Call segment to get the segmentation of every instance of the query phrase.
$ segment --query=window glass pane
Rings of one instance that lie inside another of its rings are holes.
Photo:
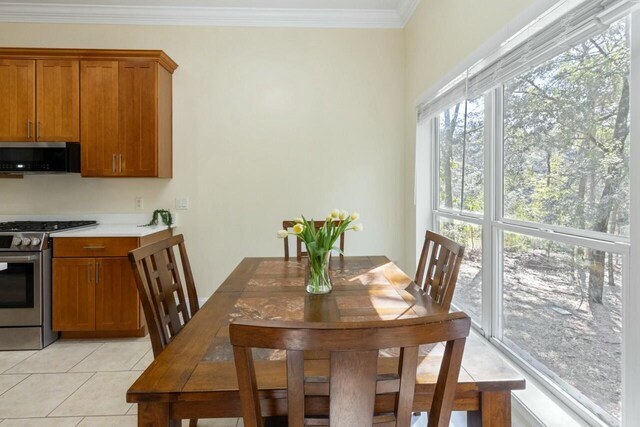
[[[619,424],[621,399],[621,339],[622,259],[620,255],[513,233],[504,232],[503,270],[503,340],[506,345],[565,388],[574,396],[582,395],[609,414],[608,423]]]
[[[629,188],[628,169],[629,147],[629,84],[630,52],[627,20],[615,23],[604,33],[586,40],[549,61],[506,83],[504,87],[504,214],[507,218],[622,235],[629,235]]]
[[[443,235],[465,246],[465,253],[460,268],[455,290],[454,289],[453,303],[456,307],[465,312],[477,322],[481,324],[482,294],[482,226],[465,222],[447,219],[439,219],[439,232]]]
[[[439,188],[440,207],[457,210],[460,208],[462,175],[462,142],[464,134],[464,105],[459,103],[453,107],[442,112],[439,117],[439,172],[440,190]]]
[[[469,100],[466,105],[466,124],[465,120],[465,103],[461,102],[441,113],[439,117],[439,179],[440,207],[458,211],[462,209],[466,211],[482,213],[483,209],[484,139],[484,98],[480,97],[473,100]]]

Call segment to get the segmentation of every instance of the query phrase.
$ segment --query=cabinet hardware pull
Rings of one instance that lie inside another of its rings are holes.
[[[119,154],[119,173],[122,173],[122,154]]]
[[[100,250],[105,249],[105,246],[83,246],[83,249],[92,250]]]
[[[27,123],[27,139],[30,139],[31,137],[31,122],[28,118]]]
[[[114,173],[116,172],[116,168],[115,164],[116,160],[116,154],[113,154],[112,157],[112,172]]]
[[[99,274],[100,264],[98,263],[96,263],[95,281],[96,286],[99,282]]]
[[[40,137],[40,123],[38,120],[36,123],[36,139],[37,141]]]

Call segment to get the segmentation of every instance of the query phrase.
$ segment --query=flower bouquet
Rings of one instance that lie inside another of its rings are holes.
[[[294,219],[295,224],[292,232],[285,230],[278,231],[277,236],[282,239],[290,235],[294,235],[302,240],[306,246],[309,260],[308,265],[307,292],[314,294],[325,294],[331,291],[332,285],[328,270],[330,256],[333,249],[340,251],[339,247],[334,246],[336,242],[343,233],[350,230],[361,231],[364,227],[360,224],[351,224],[359,218],[359,214],[354,212],[350,215],[343,210],[334,209],[326,218],[321,227],[316,227],[314,220],[307,221],[305,217]]]

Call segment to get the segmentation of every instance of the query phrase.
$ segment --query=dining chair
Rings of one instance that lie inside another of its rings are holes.
[[[302,257],[307,257],[308,253],[302,249],[302,240],[296,236],[296,260],[301,261]],[[343,259],[344,257],[345,235],[346,234],[342,233],[339,238],[340,258]],[[284,255],[285,261],[289,261],[290,257],[289,252],[289,245],[288,236],[283,239],[284,241]],[[293,228],[297,222],[290,220],[284,220],[282,223],[282,229],[287,230]],[[324,225],[324,221],[314,221],[314,227],[318,230]]]
[[[415,283],[427,293],[431,296],[434,301],[443,307],[448,310],[450,307],[456,284],[459,271],[465,248],[464,246],[446,237],[427,230],[424,243],[418,265],[415,279]]]
[[[444,353],[429,414],[429,427],[446,427],[449,423],[466,338],[469,334],[470,320],[466,313],[458,312],[416,318],[384,321],[342,323],[298,322],[234,319],[229,330],[238,381],[245,427],[263,427],[252,349],[257,348],[286,350],[288,426],[325,425],[332,427],[367,427],[372,425],[406,427],[410,426],[419,358],[419,345],[446,341]],[[321,351],[329,353],[329,378],[304,378],[304,351]],[[400,348],[400,353],[397,374],[378,375],[379,349]],[[328,417],[314,418],[305,409],[305,404],[318,396],[329,399]],[[394,395],[393,411],[386,413],[374,413],[374,407],[390,394]]]
[[[134,272],[135,279],[151,341],[154,357],[156,359],[159,355],[199,309],[198,299],[192,272],[190,266],[183,235],[177,235],[130,251],[128,255]],[[186,302],[182,279],[174,251],[174,247],[178,247],[187,294],[189,309]],[[193,427],[197,425],[197,420],[191,419],[189,426]]]

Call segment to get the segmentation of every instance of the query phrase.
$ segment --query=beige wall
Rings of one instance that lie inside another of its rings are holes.
[[[416,210],[414,204],[414,180],[416,119],[415,101],[455,67],[462,62],[485,42],[537,0],[422,0],[404,29],[405,43],[406,114],[405,183],[405,266],[409,272],[415,268],[416,252],[416,232],[423,233],[423,229],[416,226]]]
[[[134,213],[134,196],[144,196],[146,209],[173,208],[175,196],[189,196],[192,209],[180,212],[180,232],[185,234],[201,297],[208,297],[244,256],[281,256],[281,242],[274,237],[280,220],[301,214],[322,217],[334,207],[360,211],[366,231],[346,237],[348,254],[383,254],[402,262],[404,255],[403,217],[404,173],[404,43],[402,30],[251,29],[245,28],[78,25],[0,24],[0,46],[159,49],[166,51],[180,66],[174,74],[174,179],[90,179],[77,176],[28,176],[23,180],[0,180],[0,214],[93,212],[108,213]]]
[[[76,176],[31,176],[21,180],[0,180],[0,214],[89,212],[132,213],[134,196],[145,197],[145,210],[174,207],[174,197],[189,196],[192,209],[180,212],[180,230],[187,237],[201,294],[207,297],[244,256],[279,256],[282,244],[273,237],[280,219],[304,213],[318,217],[335,206],[361,212],[366,230],[347,237],[348,254],[386,254],[412,274],[415,266],[416,218],[413,200],[415,128],[415,100],[535,0],[422,0],[404,30],[276,29],[149,26],[0,24],[0,45],[36,47],[137,48],[164,49],[180,66],[174,76],[174,179],[87,179]]]

